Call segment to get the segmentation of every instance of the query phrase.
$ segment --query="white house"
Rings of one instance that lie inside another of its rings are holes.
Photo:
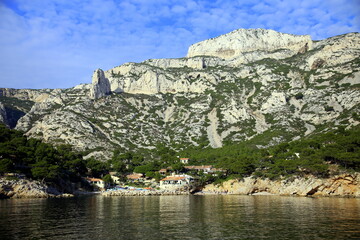
[[[109,172],[110,175],[112,179],[115,184],[120,184],[121,182],[119,177],[117,176],[116,175],[117,172]]]
[[[160,181],[160,189],[163,190],[175,190],[187,187],[189,187],[194,183],[194,179],[191,176],[187,175],[172,175],[174,176],[169,176],[161,180]]]
[[[99,188],[101,189],[105,189],[105,184],[103,180],[98,178],[86,178],[86,179],[90,184],[94,185]]]

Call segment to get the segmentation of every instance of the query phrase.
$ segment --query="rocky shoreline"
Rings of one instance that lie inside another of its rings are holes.
[[[73,197],[73,194],[63,193],[59,192],[57,189],[48,186],[38,181],[33,181],[25,179],[13,180],[9,180],[0,178],[0,199],[15,198],[45,198],[68,197]]]
[[[330,196],[339,197],[360,197],[360,173],[354,173],[352,174],[343,174],[324,179],[320,178],[316,178],[312,176],[307,178],[296,178],[291,180],[287,179],[279,180],[274,180],[248,177],[241,180],[230,180],[217,185],[213,184],[206,185],[198,195],[217,194],[255,195],[275,195],[298,196],[313,196],[332,197]]]
[[[248,177],[240,180],[239,179],[226,181],[221,184],[209,184],[203,187],[199,192],[193,193],[181,190],[172,191],[160,190],[132,190],[128,189],[114,190],[109,190],[98,193],[102,196],[110,197],[115,196],[154,196],[177,195],[188,195],[192,194],[197,195],[274,195],[297,196],[344,197],[360,197],[360,173],[354,173],[350,174],[343,174],[324,179],[313,177],[277,180],[273,180]],[[56,188],[50,187],[38,181],[33,181],[24,179],[14,180],[7,180],[0,177],[0,199],[13,198],[48,198],[71,197],[75,195],[96,194],[92,192],[74,192],[74,194],[63,193],[59,192]]]

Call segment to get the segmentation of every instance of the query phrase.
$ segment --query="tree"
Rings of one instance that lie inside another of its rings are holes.
[[[13,170],[13,163],[10,159],[4,158],[6,159],[1,159],[0,162],[0,174],[9,173],[7,172],[12,172]]]
[[[112,185],[114,182],[110,174],[105,175],[102,179],[105,183],[105,184],[110,185]]]
[[[96,160],[92,157],[86,161],[86,166],[89,170],[90,168],[91,175],[95,177],[99,177],[108,171],[107,170],[106,164],[100,161]]]
[[[34,178],[37,179],[44,181],[53,181],[59,178],[60,178],[60,167],[56,165],[52,165],[50,164],[46,161],[45,160],[41,160],[32,165],[32,167],[31,172]]]
[[[183,172],[185,169],[183,164],[179,162],[171,165],[172,169],[178,173],[179,172]]]

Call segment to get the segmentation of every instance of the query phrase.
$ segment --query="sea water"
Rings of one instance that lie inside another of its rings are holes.
[[[18,199],[0,200],[0,239],[129,239],[360,239],[360,199],[350,198],[318,198],[271,196],[212,195],[202,196],[191,196],[159,196],[113,197],[91,196],[57,199]]]

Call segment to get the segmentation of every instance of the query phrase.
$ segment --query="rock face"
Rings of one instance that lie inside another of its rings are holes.
[[[90,97],[94,99],[97,99],[105,96],[110,94],[111,93],[109,80],[105,77],[103,70],[99,69],[96,69],[92,77],[92,85],[90,89]]]
[[[254,138],[260,139],[257,145],[263,147],[307,136],[317,131],[324,131],[339,126],[351,127],[359,124],[360,100],[359,82],[360,58],[360,33],[350,33],[314,42],[307,36],[298,36],[274,32],[270,30],[253,29],[247,30],[241,29],[222,36],[195,44],[189,48],[188,57],[176,59],[152,59],[139,63],[129,63],[104,71],[99,69],[94,72],[92,84],[84,84],[68,89],[42,89],[38,90],[22,89],[0,89],[0,101],[5,107],[17,109],[27,114],[17,121],[16,128],[25,131],[28,136],[39,138],[55,144],[70,144],[90,157],[105,160],[111,157],[111,153],[114,148],[138,150],[153,149],[159,142],[178,150],[188,145],[217,147]],[[230,51],[218,51],[226,48]]]
[[[312,41],[309,35],[305,35],[301,36],[281,33],[272,30],[258,29],[239,29],[224,35],[197,43],[190,46],[187,57],[202,56],[213,56],[226,59],[244,58],[242,62],[247,62],[255,59],[248,59],[249,57],[253,57],[256,55],[250,53],[256,53],[263,52],[270,53],[274,51],[280,51],[288,50],[288,54],[284,55],[288,57],[299,52],[305,52],[312,47]]]
[[[0,123],[2,123],[9,127],[7,116],[6,109],[5,111],[5,107],[0,101]]]
[[[268,179],[256,179],[249,177],[245,178],[242,180],[232,180],[225,182],[221,185],[217,185],[211,184],[204,187],[203,192],[206,193],[217,193],[240,194],[246,195],[257,194],[293,195],[302,196],[337,196],[360,197],[360,174],[343,174],[327,179],[322,179],[311,177],[305,178],[300,178],[293,180],[284,180],[272,181]]]
[[[55,189],[47,186],[37,181],[22,180],[7,180],[0,178],[0,199],[3,198],[42,198],[57,197],[59,196],[64,197],[68,197],[73,196],[70,194],[62,194]]]

